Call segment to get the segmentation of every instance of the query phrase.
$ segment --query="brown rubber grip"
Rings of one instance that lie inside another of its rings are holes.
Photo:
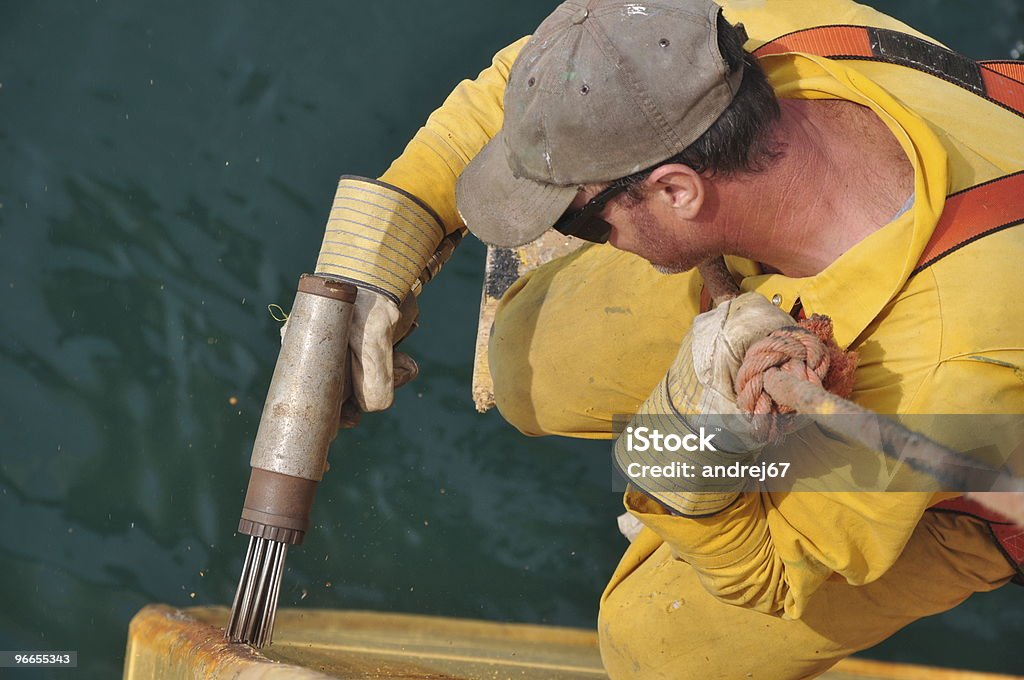
[[[298,291],[351,303],[355,302],[358,290],[355,285],[333,279],[310,274],[303,274],[299,279]]]

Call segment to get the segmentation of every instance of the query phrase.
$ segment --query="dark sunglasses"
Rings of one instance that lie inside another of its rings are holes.
[[[605,188],[578,210],[564,213],[552,227],[564,235],[571,236],[595,243],[607,243],[612,226],[599,216],[610,200],[627,190],[628,184],[616,182]]]

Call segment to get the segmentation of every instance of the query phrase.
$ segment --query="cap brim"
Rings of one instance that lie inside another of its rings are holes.
[[[514,247],[533,241],[550,228],[568,208],[578,192],[578,187],[553,185],[515,177],[506,159],[503,134],[499,132],[476,156],[463,171],[456,185],[456,202],[459,213],[471,232],[487,244],[504,247]]]

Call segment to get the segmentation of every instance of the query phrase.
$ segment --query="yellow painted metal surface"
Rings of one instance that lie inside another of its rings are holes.
[[[222,639],[228,611],[221,607],[178,609],[155,604],[140,611],[130,623],[124,674],[124,680],[158,679],[317,680],[340,678],[347,680],[373,680],[393,678],[412,680],[600,680],[607,677],[602,671],[595,632],[561,627],[495,623],[413,615],[324,610],[281,610],[278,615],[274,644],[258,652],[244,645],[228,644]],[[849,659],[822,677],[828,680],[906,680],[924,678],[943,680],[1012,680],[1005,676]]]
[[[447,680],[479,679],[500,680],[599,680],[604,678],[594,632],[566,628],[482,622],[436,617],[358,612],[283,609],[279,611],[273,644],[258,653],[243,645],[228,645],[221,639],[228,612],[226,608],[197,608],[182,610],[157,605],[144,608],[130,624],[124,680],[159,678],[241,678],[248,679],[307,678],[381,679],[388,678]]]

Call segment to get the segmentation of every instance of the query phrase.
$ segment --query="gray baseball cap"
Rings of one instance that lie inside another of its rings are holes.
[[[717,18],[722,8],[708,0],[654,0],[650,2],[624,2],[620,0],[571,0],[560,5],[540,26],[519,54],[511,70],[504,96],[505,119],[501,130],[466,167],[456,185],[457,209],[471,231],[488,244],[511,247],[532,241],[553,225],[574,200],[580,185],[610,182],[651,166],[682,151],[705,132],[730,104],[742,78],[742,66],[730,74],[717,43]]]

